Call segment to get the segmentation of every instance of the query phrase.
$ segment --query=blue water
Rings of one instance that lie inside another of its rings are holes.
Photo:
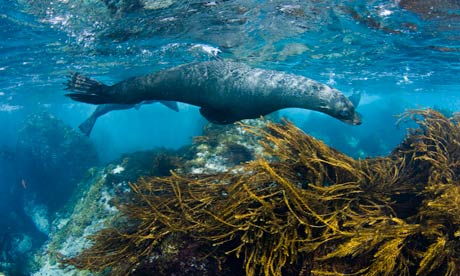
[[[134,76],[190,62],[212,60],[218,58],[243,62],[255,67],[281,70],[309,77],[333,86],[348,95],[358,91],[363,95],[358,110],[363,116],[362,126],[349,126],[323,114],[302,110],[287,110],[280,112],[307,132],[357,158],[387,154],[405,135],[405,126],[397,127],[395,116],[410,108],[436,107],[446,112],[458,112],[460,104],[460,5],[455,1],[333,1],[278,1],[242,0],[238,1],[112,0],[79,1],[75,0],[0,0],[0,236],[0,271],[9,269],[22,274],[21,269],[4,268],[13,260],[39,247],[46,238],[46,230],[40,229],[33,223],[27,210],[39,206],[47,210],[49,218],[64,205],[74,188],[65,186],[63,179],[72,178],[74,182],[85,168],[75,171],[75,166],[58,160],[68,160],[59,155],[69,148],[58,148],[60,134],[55,134],[55,141],[42,141],[43,137],[26,128],[31,115],[46,111],[65,125],[75,129],[96,108],[91,105],[74,102],[63,96],[66,77],[70,71],[81,72],[109,84]],[[177,148],[191,143],[193,136],[199,135],[206,122],[199,114],[198,108],[181,104],[179,113],[158,104],[152,104],[136,109],[111,112],[98,120],[89,139],[99,158],[90,165],[103,164],[125,153],[158,147]],[[33,243],[21,252],[14,252],[13,240],[21,239],[25,234],[33,238]],[[69,194],[60,201],[52,200],[62,195],[62,190]],[[57,165],[48,160],[54,153]],[[56,148],[42,149],[47,145],[56,145]],[[37,156],[36,150],[45,152]]]

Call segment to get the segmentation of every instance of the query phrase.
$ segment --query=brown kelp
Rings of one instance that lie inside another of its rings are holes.
[[[288,121],[283,124],[268,123],[265,128],[246,127],[247,131],[261,137],[261,142],[271,162],[262,157],[226,172],[212,175],[181,175],[173,173],[170,177],[143,178],[131,185],[132,194],[128,202],[120,206],[124,215],[117,225],[103,230],[93,237],[94,244],[77,256],[63,259],[62,263],[97,272],[109,272],[114,275],[142,275],[150,270],[162,275],[225,275],[238,272],[253,275],[460,275],[460,186],[458,177],[460,166],[460,116],[448,118],[433,110],[408,111],[401,119],[409,119],[418,124],[418,128],[410,130],[405,140],[387,157],[355,160],[329,147],[322,142],[305,134]]]

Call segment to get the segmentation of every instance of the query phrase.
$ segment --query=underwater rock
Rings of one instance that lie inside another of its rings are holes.
[[[89,168],[98,163],[98,157],[95,149],[92,143],[85,137],[64,123],[49,112],[41,112],[30,115],[24,122],[23,127],[18,132],[18,137],[16,163],[20,164],[18,173],[22,178],[24,188],[28,194],[35,196],[38,204],[46,204],[50,210],[55,210],[61,206],[67,201],[74,190],[82,174]]]
[[[180,160],[181,150],[176,151],[161,149],[126,154],[119,159],[99,169],[93,168],[88,171],[66,208],[67,211],[63,213],[52,222],[49,242],[41,249],[48,254],[37,253],[35,257],[35,265],[37,271],[32,275],[45,275],[93,275],[89,272],[87,273],[71,268],[64,268],[57,263],[60,256],[75,256],[91,244],[87,238],[113,222],[119,213],[117,205],[129,199],[129,182],[137,180],[139,176],[150,175],[170,175],[169,170],[178,168],[183,166]]]
[[[19,255],[23,255],[28,252],[31,251],[33,246],[32,241],[32,237],[29,236],[25,234],[20,234],[15,237],[12,241],[13,254],[17,257],[18,259]]]
[[[46,235],[48,235],[50,230],[50,227],[48,217],[48,209],[46,205],[40,204],[38,204],[33,200],[30,199],[25,202],[24,210],[26,214],[30,217],[34,224],[37,229],[42,233]]]
[[[182,275],[180,269],[188,269],[193,276],[208,270],[213,275],[342,275],[347,274],[373,276],[380,275],[460,275],[460,250],[460,200],[460,115],[446,119],[441,113],[432,110],[410,111],[402,117],[416,122],[418,128],[409,130],[408,136],[389,156],[356,160],[303,133],[291,123],[279,124],[268,123],[264,128],[245,127],[245,131],[256,135],[270,160],[260,157],[233,170],[207,175],[174,173],[166,177],[145,177],[130,185],[132,191],[128,199],[119,204],[120,216],[108,227],[91,236],[92,245],[77,255],[62,257],[61,263],[98,273],[103,271],[115,275],[145,275],[154,271],[162,275]],[[407,214],[401,206],[406,206],[408,201],[412,204],[413,214]],[[199,262],[192,258],[198,256]]]
[[[256,154],[262,154],[262,148],[258,142],[258,138],[244,130],[242,125],[233,125],[223,126],[210,124],[205,127],[203,136],[197,137],[192,146],[183,148],[176,151],[161,149],[131,153],[124,156],[100,169],[93,168],[89,170],[72,199],[67,206],[68,211],[62,214],[52,222],[51,227],[50,239],[43,249],[47,254],[37,254],[35,258],[35,264],[38,268],[34,275],[92,275],[71,267],[61,268],[58,262],[60,256],[76,256],[84,249],[91,245],[88,237],[115,221],[119,213],[117,204],[128,201],[130,196],[128,183],[136,181],[141,176],[171,176],[171,170],[183,173],[197,173],[205,171],[209,173],[226,170],[234,165],[254,158]],[[168,270],[178,265],[185,274],[176,275],[205,275],[217,269],[218,263],[214,260],[204,261],[197,257],[202,255],[202,248],[191,242],[186,244],[179,238],[171,238],[162,244],[157,253],[157,259],[153,258],[149,265],[154,265],[159,262],[164,263],[163,272],[168,275]],[[262,127],[267,122],[260,120],[246,120],[244,124]],[[185,260],[179,264],[175,261],[178,254]],[[240,263],[239,259],[234,262]],[[143,272],[138,270],[139,275]]]
[[[211,123],[204,127],[202,136],[194,137],[194,142],[189,151],[187,159],[183,173],[187,173],[200,174],[205,173],[209,174],[226,171],[234,166],[253,160],[257,156],[263,154],[263,149],[258,142],[259,138],[246,131],[244,125],[248,125],[262,127],[266,125],[267,121],[255,119],[253,120],[243,120],[242,124],[221,125],[211,124]]]
[[[68,211],[62,214],[53,221],[49,240],[42,250],[35,255],[35,263],[38,270],[32,275],[49,275],[53,276],[64,275],[89,275],[89,273],[79,273],[75,270],[62,268],[57,261],[58,257],[62,254],[71,256],[76,255],[82,250],[90,246],[90,243],[86,237],[102,229],[106,224],[110,226],[110,218],[117,215],[118,209],[111,205],[111,199],[115,190],[120,191],[126,191],[125,183],[119,183],[113,187],[111,184],[106,182],[107,174],[105,169],[93,169],[80,186],[73,199],[69,204]],[[42,252],[48,252],[44,255]]]

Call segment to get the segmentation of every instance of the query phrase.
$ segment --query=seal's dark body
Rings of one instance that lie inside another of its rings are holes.
[[[201,107],[201,113],[209,120],[216,123],[230,123],[238,120],[258,117],[280,109],[292,107],[302,108],[320,111],[352,124],[360,124],[359,118],[350,100],[339,91],[328,86],[305,77],[277,71],[253,68],[241,63],[217,61],[188,64],[137,77],[130,78],[110,86],[106,86],[98,82],[79,75],[72,77],[68,84],[68,89],[76,93],[66,94],[74,100],[97,104],[112,103],[134,104],[148,100],[175,101],[183,102]]]

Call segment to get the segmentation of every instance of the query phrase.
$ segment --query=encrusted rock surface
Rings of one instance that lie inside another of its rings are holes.
[[[74,269],[70,267],[63,267],[59,265],[59,258],[73,256],[91,244],[87,237],[110,224],[119,213],[113,198],[121,199],[130,191],[128,182],[135,182],[139,177],[155,175],[160,176],[169,174],[170,169],[180,173],[210,174],[225,171],[241,162],[249,161],[262,153],[262,148],[254,136],[244,130],[244,125],[238,124],[223,126],[210,124],[203,130],[203,135],[195,138],[191,146],[176,151],[161,149],[138,152],[126,155],[102,168],[93,168],[88,171],[79,186],[80,188],[74,195],[65,212],[58,218],[53,221],[49,240],[42,250],[36,254],[35,264],[30,265],[37,268],[34,275],[91,275],[91,273]],[[176,250],[179,245],[169,239],[160,248],[167,249],[161,251],[167,255],[170,250]],[[262,120],[247,120],[243,124],[262,126],[266,123]],[[193,260],[189,260],[191,266],[194,266]]]

